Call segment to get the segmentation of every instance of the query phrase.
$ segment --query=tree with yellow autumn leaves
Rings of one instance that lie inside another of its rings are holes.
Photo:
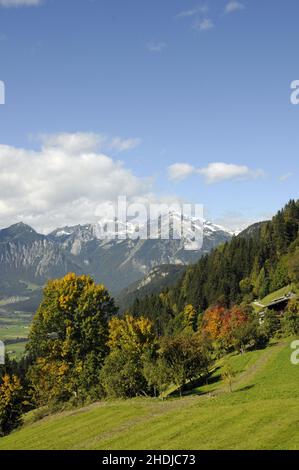
[[[83,400],[88,396],[94,398],[98,397],[99,389],[99,371],[108,352],[108,322],[117,311],[113,300],[103,285],[97,285],[91,277],[83,275],[79,276],[71,273],[60,279],[49,281],[45,288],[42,302],[33,320],[29,336],[28,352],[33,359],[33,363],[28,374],[31,384],[33,396],[37,404],[47,403],[51,400],[65,401],[72,397]]]
[[[0,389],[0,436],[3,436],[9,433],[16,428],[21,424],[22,406],[23,397],[22,388],[19,378],[14,375],[11,376],[6,373],[1,380]]]
[[[142,317],[134,317],[126,314],[124,318],[118,318],[114,317],[109,323],[109,335],[108,344],[110,352],[106,359],[100,375],[102,386],[106,395],[110,397],[132,397],[143,394],[149,393],[149,385],[144,374],[143,367],[145,357],[151,356],[157,344],[157,340],[154,331],[152,322],[146,318]]]

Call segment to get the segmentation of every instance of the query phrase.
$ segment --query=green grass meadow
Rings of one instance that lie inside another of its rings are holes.
[[[26,340],[28,336],[29,332],[29,326],[28,321],[23,321],[18,318],[0,318],[0,339],[6,343],[8,340],[8,344],[6,344],[6,351],[11,358],[19,359],[23,354],[25,350]]]
[[[34,422],[34,412],[29,413],[25,418],[23,427],[4,438],[0,439],[0,449],[81,449],[128,450],[149,449],[174,450],[235,449],[299,449],[299,366],[292,365],[290,361],[291,350],[290,346],[291,340],[285,340],[260,351],[249,352],[242,355],[231,355],[229,359],[237,374],[234,382],[232,394],[227,391],[227,385],[221,381],[221,369],[223,362],[219,362],[210,378],[210,383],[194,390],[181,398],[170,398],[166,400],[139,398],[128,400],[106,401],[83,408],[59,413]]]

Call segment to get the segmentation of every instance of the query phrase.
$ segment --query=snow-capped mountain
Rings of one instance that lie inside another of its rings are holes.
[[[179,214],[173,212],[170,217],[165,215],[161,216],[158,220],[152,220],[139,226],[131,222],[124,224],[117,221],[106,220],[93,224],[71,227],[64,227],[56,230],[49,235],[50,239],[56,242],[64,251],[74,256],[87,271],[94,275],[97,280],[105,283],[112,291],[117,292],[143,277],[153,268],[162,264],[179,264],[184,265],[197,261],[202,255],[207,253],[220,243],[230,239],[231,235],[222,228],[205,220],[183,217]]]
[[[104,246],[114,241],[133,240],[157,240],[159,239],[167,241],[179,240],[186,251],[201,251],[204,238],[213,238],[216,233],[231,234],[227,230],[204,219],[197,219],[193,217],[183,216],[176,212],[172,212],[138,225],[131,222],[124,223],[117,220],[104,219],[94,224],[80,225],[69,227],[64,227],[57,229],[50,234],[49,237],[60,242],[71,251],[74,255],[78,255],[81,251],[83,244],[96,239]]]
[[[0,231],[0,294],[5,295],[5,289],[9,288],[11,293],[11,283],[22,283],[27,282],[42,285],[49,279],[61,276],[70,271],[89,274],[93,276],[97,282],[102,282],[115,294],[135,282],[141,279],[154,268],[161,265],[185,265],[195,262],[202,256],[221,243],[230,239],[231,235],[223,229],[205,220],[181,218],[179,214],[173,213],[170,222],[166,216],[139,226],[132,221],[128,224],[120,223],[116,221],[103,221],[91,224],[60,227],[48,235],[41,235],[27,225],[20,223]],[[197,241],[202,239],[202,244],[194,246],[194,235]],[[167,234],[167,228],[170,235],[169,239],[165,239]],[[15,294],[19,294],[17,288]],[[182,223],[180,227],[179,218]]]

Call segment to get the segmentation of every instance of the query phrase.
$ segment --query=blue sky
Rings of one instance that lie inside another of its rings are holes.
[[[290,83],[298,78],[299,6],[298,0],[208,0],[201,2],[188,0],[0,0],[0,79],[6,84],[6,104],[0,107],[0,226],[22,219],[43,230],[62,223],[84,222],[94,214],[95,202],[105,202],[105,189],[108,179],[107,201],[117,194],[111,190],[126,191],[130,197],[176,198],[204,204],[208,217],[233,228],[272,215],[290,198],[298,198],[299,106],[290,105]],[[70,155],[69,141],[75,133],[79,147]],[[95,180],[91,188],[80,181],[80,173]],[[89,170],[83,161],[87,150],[93,153]],[[86,149],[86,138],[99,140],[97,150],[89,142]],[[84,165],[82,172],[73,170],[73,165]],[[116,178],[107,178],[107,171],[111,171]],[[57,176],[59,166],[63,174]],[[78,187],[77,191],[68,188]]]

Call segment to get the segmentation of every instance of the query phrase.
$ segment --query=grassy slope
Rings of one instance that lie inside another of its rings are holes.
[[[261,300],[261,302],[264,306],[265,305],[280,297],[282,297],[286,295],[291,291],[294,291],[294,285],[293,287],[290,283],[289,285],[282,288],[268,295]]]
[[[270,303],[274,300],[278,298],[282,297],[286,295],[291,291],[297,294],[298,294],[298,290],[294,284],[290,284],[278,290],[271,293],[262,299],[258,300],[259,304],[266,305]],[[255,311],[257,312],[261,311],[265,307],[257,306],[254,302],[252,305]]]
[[[199,394],[168,400],[164,402],[157,399],[139,399],[99,403],[83,409],[65,412],[46,418],[33,424],[27,423],[23,428],[0,440],[0,449],[174,449],[299,449],[299,366],[295,366],[290,363],[290,340],[270,347],[265,350],[247,353],[242,356],[233,356],[229,359],[238,373],[232,394],[226,393],[226,388],[219,378],[221,374],[221,363],[214,373],[210,384],[196,391]]]

